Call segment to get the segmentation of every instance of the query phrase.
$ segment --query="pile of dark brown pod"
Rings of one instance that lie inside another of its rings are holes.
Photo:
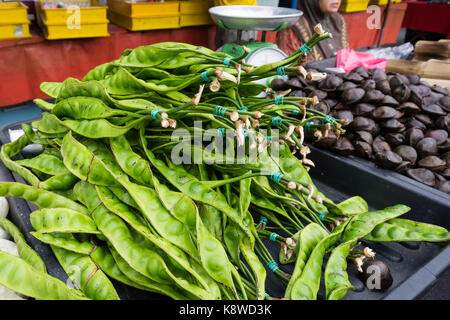
[[[343,156],[352,154],[372,160],[382,167],[402,173],[420,182],[450,194],[450,89],[426,83],[417,75],[404,75],[396,73],[386,73],[380,69],[367,70],[361,66],[346,74],[329,74],[317,83],[300,77],[293,77],[286,81],[279,79],[272,79],[271,86],[274,91],[291,90],[288,96],[317,96],[321,102],[312,107],[337,119],[346,119],[343,126],[346,130],[346,134],[337,138],[331,130],[325,135],[307,134],[307,139],[322,148],[330,149]]]

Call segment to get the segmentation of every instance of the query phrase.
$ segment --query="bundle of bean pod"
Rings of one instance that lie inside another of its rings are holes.
[[[328,299],[342,298],[351,286],[346,275],[347,257],[357,258],[362,263],[364,259],[355,248],[360,238],[378,241],[449,241],[450,235],[444,228],[397,218],[410,208],[400,205],[369,213],[367,203],[358,196],[336,204],[317,189],[307,171],[315,164],[306,157],[310,151],[303,143],[304,126],[313,119],[322,119],[314,125],[315,130],[332,131],[337,135],[343,132],[339,121],[311,108],[318,98],[286,97],[289,92],[274,92],[268,89],[266,98],[255,97],[267,88],[252,81],[280,74],[297,74],[314,79],[300,66],[313,45],[331,36],[317,25],[315,35],[295,53],[282,61],[258,67],[245,64],[245,56],[236,58],[204,48],[178,43],[163,43],[126,50],[119,59],[99,66],[90,71],[82,81],[70,78],[61,83],[42,83],[42,90],[57,100],[53,103],[37,99],[36,103],[46,110],[41,120],[22,126],[25,134],[17,140],[2,147],[0,157],[6,166],[23,177],[30,185],[8,182],[0,183],[0,196],[20,197],[36,204],[41,209],[30,214],[34,237],[49,245],[77,289],[70,289],[46,274],[44,267],[29,258],[37,255],[23,252],[19,258],[0,253],[0,283],[17,292],[35,298],[118,299],[110,278],[136,288],[162,294],[175,299],[274,299],[266,285],[267,270],[275,273],[286,286],[285,299],[316,299],[322,273],[323,257],[335,246],[324,273]],[[296,263],[293,274],[284,273],[263,242],[264,237],[280,243],[280,263]],[[26,146],[33,143],[43,145],[43,152],[34,158],[19,160],[13,158]],[[28,276],[32,289],[25,288],[11,280],[16,273],[15,267]],[[233,146],[220,153],[218,146],[229,143]],[[52,281],[40,283],[49,277]]]

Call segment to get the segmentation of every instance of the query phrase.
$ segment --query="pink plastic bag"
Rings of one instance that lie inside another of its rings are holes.
[[[361,52],[357,52],[352,49],[342,49],[337,52],[336,67],[344,68],[345,72],[349,72],[353,69],[360,66],[365,67],[366,69],[381,68],[384,72],[386,65],[387,59],[378,58],[374,58],[373,54]]]

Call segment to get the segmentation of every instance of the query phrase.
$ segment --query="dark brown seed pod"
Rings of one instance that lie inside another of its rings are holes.
[[[391,119],[396,117],[397,115],[397,110],[394,109],[394,108],[387,106],[380,106],[382,107],[375,108],[371,113],[371,117],[376,121],[381,121]]]
[[[423,102],[422,106],[427,105],[429,105],[437,103],[437,100],[435,96],[433,95],[428,95],[430,96],[423,97]]]
[[[387,132],[402,132],[406,130],[406,129],[405,125],[396,119],[390,119],[380,123],[381,128]]]
[[[345,124],[342,125],[346,126],[348,125],[353,121],[354,117],[350,110],[339,110],[334,113],[334,117],[337,119],[345,119]]]
[[[412,102],[403,102],[398,108],[398,110],[404,112],[406,116],[408,116],[416,114],[420,112],[421,110],[419,107],[419,106]]]
[[[355,154],[359,156],[364,158],[371,159],[373,158],[373,152],[372,148],[370,144],[366,142],[357,140],[359,141],[354,142]]]
[[[403,85],[405,85],[404,82],[404,81],[398,74],[391,77],[390,76],[389,82],[391,89],[394,90]]]
[[[397,101],[401,102],[405,102],[409,99],[411,91],[407,85],[403,84],[401,85],[400,85],[393,90],[393,96]]]
[[[417,86],[419,87],[418,88],[421,92],[422,97],[426,97],[430,95],[431,94],[431,90],[428,86],[421,84]]]
[[[407,161],[412,165],[414,165],[416,163],[417,159],[418,156],[416,151],[413,147],[406,145],[398,145],[394,150],[395,153],[399,155],[402,159],[402,160]]]
[[[343,76],[343,79],[347,81],[350,81],[356,83],[360,83],[364,78],[359,74],[355,72],[353,73],[349,73]]]
[[[405,134],[407,144],[413,147],[415,147],[418,142],[424,138],[424,134],[422,130],[418,128],[411,128],[407,130]]]
[[[374,152],[375,153],[379,153],[385,151],[392,151],[390,145],[385,141],[384,137],[380,136],[377,136],[374,140],[372,144],[372,148]]]
[[[356,139],[360,140],[361,141],[365,142],[371,145],[372,145],[373,141],[373,137],[371,133],[366,131],[356,131],[355,134]]]
[[[295,90],[302,89],[304,86],[298,77],[293,77],[286,81],[286,84],[290,89]]]
[[[270,85],[271,88],[276,91],[283,91],[289,89],[289,86],[288,86],[286,81],[280,78],[275,78],[271,80]]]
[[[387,133],[385,136],[386,142],[387,142],[392,146],[390,147],[394,147],[394,148],[405,143],[405,135],[402,133]]]
[[[424,168],[417,168],[415,169],[409,169],[406,171],[407,175],[415,180],[432,187],[435,186],[436,180],[435,176],[432,171]]]
[[[439,100],[439,102],[438,102],[442,109],[447,112],[450,112],[450,96],[442,96]]]
[[[326,92],[322,90],[316,90],[312,91],[309,95],[309,97],[312,97],[317,96],[317,97],[319,100],[320,101],[326,98],[327,96],[327,92]]]
[[[379,101],[379,105],[384,105],[393,107],[397,107],[399,106],[399,102],[389,95],[386,95]]]
[[[393,283],[393,279],[390,271],[386,264],[385,264],[379,260],[366,260],[363,264],[361,268],[363,272],[358,273],[360,278],[369,289],[380,291],[384,291],[388,289]]]
[[[338,100],[329,98],[326,99],[322,101],[324,102],[332,109],[338,104]]]
[[[440,182],[436,185],[437,189],[447,194],[450,194],[450,181],[443,181],[441,182]]]
[[[367,69],[365,67],[359,66],[350,71],[350,73],[356,73],[360,75],[361,76],[366,79],[369,78],[369,73]]]
[[[333,146],[332,149],[332,150],[341,155],[349,155],[353,153],[354,152],[354,148],[353,145],[349,139],[345,137],[340,137]]]
[[[346,81],[342,83],[337,89],[337,91],[344,91],[350,89],[358,87],[356,86],[358,85],[350,81]]]
[[[396,75],[401,78],[404,84],[408,85],[410,84],[409,79],[406,75],[399,73],[396,74]]]
[[[419,106],[419,107],[422,106],[423,102],[423,98],[421,94],[419,89],[415,86],[411,86],[413,85],[409,86],[410,91],[410,95],[409,100]]]
[[[420,158],[423,158],[430,155],[437,155],[438,152],[436,140],[432,139],[434,138],[424,138],[419,141],[416,145],[415,147],[417,151]]]
[[[419,113],[415,115],[414,114],[414,118],[426,125],[424,126],[431,127],[433,124],[433,122],[429,115],[423,113]]]
[[[351,109],[355,117],[356,116],[367,116],[371,114],[371,113],[375,108],[375,106],[371,104],[365,103],[359,103],[357,104],[352,106]]]
[[[363,89],[359,88],[354,88],[346,90],[342,93],[341,99],[343,103],[347,104],[351,104],[356,103],[363,99],[365,92]]]
[[[366,79],[368,80],[365,80],[361,83],[360,87],[366,91],[372,90],[376,89],[376,84],[375,80],[370,79]]]
[[[370,90],[366,92],[364,96],[363,101],[369,103],[376,104],[381,101],[384,97],[384,95],[381,91],[374,89],[375,90]]]
[[[379,81],[383,80],[387,80],[387,76],[385,72],[381,69],[377,68],[373,68],[375,69],[372,69],[372,79],[373,79],[378,82]]]
[[[411,117],[407,119],[405,123],[407,129],[413,128],[417,128],[421,130],[426,130],[427,126],[425,124],[418,120],[413,117]]]
[[[289,95],[289,96],[294,97],[306,97],[306,93],[302,90],[294,90],[296,91],[292,91]]]
[[[448,95],[447,89],[442,87],[438,85],[433,85],[432,87],[431,85],[431,90],[433,91],[441,94]]]
[[[450,169],[450,152],[446,152],[440,157],[445,161],[446,161],[447,168],[448,166]]]
[[[356,131],[365,131],[372,132],[375,126],[375,122],[371,119],[366,117],[358,116],[359,117],[355,117],[351,125],[352,129]]]
[[[441,116],[436,119],[435,124],[435,128],[440,129],[447,130],[445,131],[450,132],[450,116],[448,115],[444,116]]]
[[[440,173],[445,179],[450,180],[450,169],[448,166]]]
[[[428,105],[423,105],[422,108],[423,111],[431,115],[438,116],[443,116],[447,114],[446,112],[442,110],[442,109],[439,105],[435,104],[430,104]]]
[[[334,111],[347,110],[349,110],[349,107],[341,102],[338,102],[334,108]]]
[[[450,151],[450,138],[447,138],[445,142],[439,145],[438,146],[438,152],[441,153],[445,152]]]
[[[337,139],[337,138],[334,132],[330,130],[327,136],[319,140],[314,142],[314,144],[321,148],[328,149],[330,148],[336,143]]]
[[[406,170],[408,170],[411,166],[410,162],[406,161],[402,161],[401,164],[394,169],[395,171],[403,174],[406,174]]]
[[[409,79],[410,84],[415,85],[421,84],[420,83],[420,76],[416,75],[407,75],[408,81]]]
[[[375,153],[375,159],[377,164],[384,168],[391,169],[393,169],[399,166],[402,162],[402,158],[397,154],[391,151],[387,150],[383,150],[380,152]]]
[[[316,110],[325,114],[329,114],[330,112],[330,108],[327,104],[323,102],[320,102],[311,107],[312,109]]]
[[[436,156],[431,155],[424,158],[418,161],[418,166],[437,172],[443,171],[446,167],[446,162]]]
[[[335,75],[331,74],[329,74],[326,78],[321,81],[318,86],[319,88],[320,89],[328,92],[330,91],[334,91],[343,83],[343,79]]]
[[[436,140],[436,142],[438,146],[446,142],[446,141],[448,137],[448,133],[446,130],[438,129],[436,130],[430,130],[425,133],[425,137],[430,137]]]
[[[392,93],[391,87],[388,80],[384,79],[376,82],[376,89],[380,91],[384,94],[387,95],[391,95]]]

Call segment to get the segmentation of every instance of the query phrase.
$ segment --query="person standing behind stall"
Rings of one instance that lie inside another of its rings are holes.
[[[295,25],[291,28],[277,33],[277,46],[287,54],[291,54],[299,49],[301,45],[308,41],[312,35],[314,26],[320,23],[325,31],[331,32],[333,38],[322,41],[315,45],[307,58],[307,62],[315,61],[325,59],[336,55],[338,50],[348,47],[348,37],[346,24],[343,17],[338,12],[341,0],[300,0],[297,8],[303,12],[303,14]]]
[[[233,30],[224,30],[218,27],[217,26],[216,31],[215,44],[217,49],[227,43],[237,42],[237,31]],[[214,0],[214,6],[237,5],[257,5],[257,0]],[[255,40],[257,36],[257,31],[242,31],[242,40],[247,41],[252,39]]]

